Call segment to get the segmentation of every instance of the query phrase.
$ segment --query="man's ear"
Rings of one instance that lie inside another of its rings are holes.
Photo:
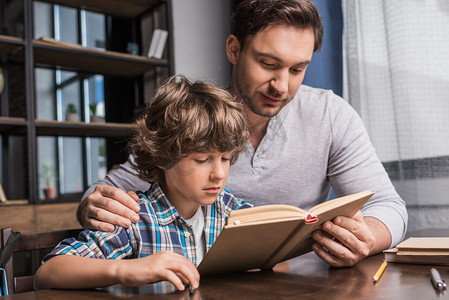
[[[228,59],[231,63],[232,64],[236,64],[237,62],[240,51],[240,43],[237,38],[236,36],[231,34],[232,35],[229,35],[226,41],[226,52]]]

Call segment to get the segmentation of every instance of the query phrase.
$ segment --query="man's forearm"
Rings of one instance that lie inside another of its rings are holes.
[[[364,219],[369,228],[373,234],[375,238],[375,243],[370,252],[370,255],[372,255],[380,252],[386,249],[388,249],[391,243],[391,235],[386,225],[376,218],[372,217],[365,217]]]

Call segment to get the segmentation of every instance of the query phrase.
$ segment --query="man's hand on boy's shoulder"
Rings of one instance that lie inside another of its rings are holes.
[[[77,210],[77,214],[78,220],[82,226],[86,229],[111,232],[114,228],[114,224],[120,226],[127,228],[131,227],[131,222],[135,223],[139,221],[139,217],[137,213],[141,209],[137,202],[139,199],[135,192],[125,192],[119,188],[107,185],[98,185],[93,193],[86,197],[80,204]]]
[[[358,262],[368,256],[379,252],[387,248],[391,242],[391,236],[386,226],[380,220],[370,217],[364,218],[360,210],[353,218],[349,218],[341,216],[335,218],[332,222],[330,221],[323,223],[322,229],[314,232],[313,237],[316,243],[313,245],[313,249],[319,257],[332,266],[337,267],[346,267],[355,265]]]

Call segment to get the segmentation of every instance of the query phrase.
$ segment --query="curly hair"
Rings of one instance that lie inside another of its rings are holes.
[[[312,28],[315,37],[314,48],[314,52],[320,50],[322,45],[323,29],[321,18],[317,9],[311,0],[243,0],[237,6],[232,17],[232,34],[236,36],[241,45],[241,49],[243,49],[247,37],[256,35],[260,31],[271,25],[285,25],[300,28]]]
[[[175,75],[168,79],[158,90],[147,106],[143,116],[137,121],[138,133],[128,144],[128,151],[134,155],[135,159],[133,167],[137,169],[141,179],[150,182],[157,182],[165,186],[164,172],[160,167],[168,169],[192,152],[207,152],[212,150],[232,153],[230,160],[231,164],[235,163],[240,153],[244,151],[249,137],[246,118],[244,114],[242,105],[236,101],[234,97],[226,91],[219,88],[212,87],[200,81],[191,82],[182,75]]]

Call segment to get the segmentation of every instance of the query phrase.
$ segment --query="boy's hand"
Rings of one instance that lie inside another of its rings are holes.
[[[119,188],[107,185],[98,185],[93,193],[89,195],[86,199],[81,202],[77,210],[78,221],[86,229],[111,232],[114,228],[114,224],[122,227],[129,228],[132,222],[136,223],[140,219],[137,213],[140,209],[139,205],[135,202],[139,200],[135,192],[125,192]]]
[[[377,219],[368,217],[364,219],[360,210],[353,218],[349,218],[340,216],[335,218],[332,222],[330,220],[322,224],[322,230],[318,230],[313,233],[313,237],[316,243],[313,245],[313,249],[319,257],[329,264],[335,267],[343,267],[352,266],[367,256],[381,251],[389,247],[391,240],[391,236],[385,225]]]
[[[171,251],[164,251],[139,259],[121,260],[115,272],[119,282],[124,285],[130,287],[136,287],[144,284],[158,282],[164,280],[171,282],[177,289],[181,291],[185,289],[184,285],[190,285],[195,289],[199,287],[199,282],[200,276],[196,268],[190,260],[181,255]]]

